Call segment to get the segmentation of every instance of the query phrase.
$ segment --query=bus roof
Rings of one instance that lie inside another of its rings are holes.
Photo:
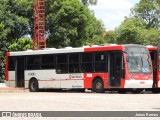
[[[151,50],[154,51],[152,50],[156,51],[157,49],[157,47],[155,46],[146,46],[150,52]]]
[[[91,47],[93,46],[86,46],[74,48],[70,47],[63,48],[59,49],[53,48],[47,48],[40,50],[28,50],[24,51],[8,52],[9,57],[10,56],[18,56],[33,55],[47,54],[51,54],[66,53],[72,53],[85,52],[89,52],[104,51],[109,50],[107,51],[114,50],[121,50],[123,51],[125,46],[141,47],[145,47],[141,45],[132,44],[118,45],[114,44],[114,46],[112,43],[111,45],[107,45],[95,46]]]

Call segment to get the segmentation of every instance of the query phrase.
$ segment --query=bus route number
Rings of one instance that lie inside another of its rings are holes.
[[[35,73],[28,73],[29,76],[35,76]]]

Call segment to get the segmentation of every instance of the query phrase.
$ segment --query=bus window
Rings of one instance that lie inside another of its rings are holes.
[[[44,69],[55,69],[55,56],[53,55],[43,55],[42,58],[42,63],[41,68]]]
[[[95,72],[102,72],[106,71],[107,65],[106,60],[106,56],[105,52],[98,52],[96,53],[95,54]]]
[[[15,69],[15,58],[13,57],[9,57],[9,61],[8,70],[10,71],[14,71]]]
[[[79,67],[79,53],[77,54],[70,54],[69,57],[69,73],[76,73],[80,72]]]
[[[129,68],[129,73],[150,73],[152,72],[151,69],[150,61],[149,56],[146,49],[144,48],[139,48],[137,49],[129,47],[128,48],[126,47],[127,54],[128,68],[129,66],[128,70]]]
[[[40,69],[40,62],[41,64],[40,56],[28,56],[27,59],[27,69],[29,70],[32,69],[30,70],[34,69],[32,70],[36,69]]]
[[[82,61],[81,68],[82,72],[93,72],[93,54],[91,53],[82,53]]]
[[[57,73],[68,73],[68,63],[67,65],[68,61],[67,63],[68,59],[67,61],[67,55],[65,54],[61,54],[57,55]]]

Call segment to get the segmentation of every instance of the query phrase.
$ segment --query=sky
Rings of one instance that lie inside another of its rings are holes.
[[[140,1],[141,0],[98,0],[98,1],[97,5],[93,6],[90,6],[89,8],[94,11],[95,16],[98,20],[102,20],[103,24],[104,23],[106,31],[107,30],[113,30],[121,24],[121,22],[123,22],[125,16],[129,16],[130,12],[130,9],[134,7],[134,5]]]

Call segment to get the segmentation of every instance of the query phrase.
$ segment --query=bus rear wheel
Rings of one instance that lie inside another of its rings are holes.
[[[30,92],[38,92],[39,91],[39,87],[38,82],[36,79],[31,79],[29,82],[29,88]]]
[[[99,78],[95,78],[97,79],[93,82],[93,86],[91,87],[93,87],[93,91],[97,93],[104,93],[105,92],[104,85],[103,81]]]

